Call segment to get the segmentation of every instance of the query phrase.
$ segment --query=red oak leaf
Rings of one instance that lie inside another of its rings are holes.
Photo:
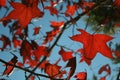
[[[86,80],[87,78],[87,73],[85,72],[80,72],[76,74],[75,77],[76,78],[78,79],[76,80]]]
[[[0,6],[4,6],[5,8],[6,4],[6,0],[0,0]]]
[[[2,35],[0,39],[1,40],[3,41],[3,46],[4,47],[0,48],[2,51],[7,47],[7,45],[11,46],[10,42],[11,44],[11,42],[8,37],[7,37],[3,35]]]
[[[78,5],[74,4],[75,5],[69,5],[67,6],[67,10],[65,11],[65,15],[68,16],[73,16],[75,12],[78,8]]]
[[[64,21],[57,22],[55,21],[51,21],[50,23],[52,28],[53,26],[54,29],[58,29],[62,27],[64,23]]]
[[[60,49],[59,53],[62,57],[63,61],[66,61],[74,57],[72,55],[73,52],[66,52],[62,47],[61,50]]]
[[[111,69],[109,65],[110,64],[105,64],[107,65],[104,65],[99,69],[98,74],[100,74],[104,71],[107,72],[106,76],[111,74]]]
[[[60,70],[61,67],[55,64],[53,64],[47,63],[45,66],[45,73],[46,73],[50,76],[54,77],[59,74]]]
[[[11,11],[8,15],[8,16],[5,17],[1,19],[3,20],[14,19],[19,21],[20,25],[24,28],[25,27],[29,24],[32,19],[33,18],[38,17],[42,17],[43,16],[43,12],[41,12],[39,8],[36,6],[35,5],[31,6],[27,6],[21,3],[15,2],[11,2],[11,4],[10,2],[11,6],[15,9]]]
[[[35,27],[34,30],[34,35],[39,34],[40,28],[41,27]]]
[[[75,41],[80,42],[82,43],[84,47],[83,50],[84,53],[82,53],[82,56],[90,61],[93,59],[94,59],[94,58],[99,51],[102,55],[111,59],[113,59],[112,52],[110,48],[108,47],[106,43],[114,38],[109,36],[108,36],[104,34],[90,34],[85,31],[81,29],[78,29],[79,32],[81,32],[81,34],[74,35],[74,36],[70,38]]]
[[[14,68],[15,67],[7,64],[6,65],[5,64],[6,68],[3,73],[3,75],[10,75],[12,72]],[[17,56],[15,56],[7,63],[14,65],[16,64],[18,60],[17,61]]]
[[[43,9],[48,9],[49,10],[51,15],[55,15],[53,14],[58,15],[58,10],[52,6],[47,6]]]

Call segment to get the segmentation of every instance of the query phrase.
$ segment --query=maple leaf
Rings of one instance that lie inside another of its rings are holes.
[[[60,31],[59,29],[53,29],[52,31],[48,32],[47,31],[47,35],[43,43],[44,44],[46,44],[49,40],[51,42],[54,38]]]
[[[48,54],[46,46],[38,46],[33,52],[34,55],[37,60],[38,60],[42,57],[40,56],[47,56]]]
[[[66,52],[62,47],[61,50],[60,49],[59,53],[62,57],[63,61],[66,61],[74,57],[72,55],[73,52]]]
[[[89,2],[84,1],[80,2],[80,7],[81,7],[83,12],[85,12],[91,9],[95,4],[94,2]]]
[[[98,74],[100,74],[104,71],[108,72],[107,73],[106,75],[110,75],[111,74],[111,70],[109,64],[105,64],[107,65],[103,65],[99,70]]]
[[[51,15],[55,15],[53,14],[58,15],[58,10],[55,8],[51,6],[47,6],[43,9],[45,9],[49,10]]]
[[[30,22],[32,19],[33,18],[38,17],[42,17],[43,15],[43,11],[42,13],[38,7],[33,5],[34,6],[27,6],[21,3],[15,2],[11,2],[11,4],[10,2],[11,6],[15,9],[13,10],[5,17],[1,19],[1,20],[5,21],[3,20],[13,19],[18,20],[20,24],[23,28],[27,26]]]
[[[33,53],[33,50],[31,45],[27,40],[23,40],[23,43],[22,41],[20,52],[21,56],[23,56],[23,60],[24,64],[27,59],[30,60],[31,60],[31,57]]]
[[[14,66],[11,66],[6,64],[6,66],[5,64],[6,68],[3,73],[3,75],[7,75],[7,76],[11,74],[14,68]],[[16,59],[19,57],[15,56],[7,63],[14,65],[16,64],[18,60]]]
[[[68,16],[73,16],[75,12],[78,8],[79,7],[75,4],[73,5],[69,5],[67,6],[67,10],[65,11],[65,15]]]
[[[8,37],[7,37],[3,35],[2,35],[0,39],[1,40],[3,41],[3,46],[4,47],[0,48],[2,51],[7,47],[7,45],[11,46],[10,42],[11,44],[11,42]]]
[[[34,35],[39,34],[40,28],[41,27],[35,27],[34,30]]]
[[[83,51],[85,53],[82,53],[82,56],[88,60],[91,61],[93,58],[94,60],[94,58],[99,51],[102,55],[111,59],[113,59],[112,52],[110,48],[108,47],[106,43],[111,40],[113,39],[113,37],[105,35],[106,34],[90,34],[85,31],[81,29],[78,29],[79,32],[81,32],[81,34],[78,34],[71,37],[72,40],[74,41],[81,42],[83,45],[84,46]]]
[[[48,63],[46,64],[45,65],[45,73],[46,73],[50,76],[54,77],[59,74],[61,66],[55,65],[57,64],[52,64]]]
[[[29,60],[25,63],[28,64],[29,64],[31,68],[33,68],[37,65],[38,61],[36,60]]]
[[[74,73],[76,68],[76,57],[74,57],[70,59],[67,64],[66,67],[70,67],[70,70],[67,78],[69,79],[67,80],[70,80],[71,76],[73,76]]]
[[[5,8],[6,4],[6,0],[0,0],[0,6],[4,6]]]
[[[17,40],[16,37],[13,37],[12,43],[13,42],[15,48],[18,47],[20,47],[22,43],[22,40]]]
[[[78,79],[76,80],[86,80],[87,78],[87,73],[85,72],[80,72],[76,74],[75,77],[76,78]]]
[[[57,22],[55,21],[50,21],[51,27],[55,28],[53,29],[58,29],[62,27],[64,23],[64,21]]]

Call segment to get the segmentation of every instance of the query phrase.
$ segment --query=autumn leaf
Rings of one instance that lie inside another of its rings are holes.
[[[22,43],[22,40],[19,40],[15,38],[17,37],[13,37],[12,43],[13,42],[15,48],[20,47]]]
[[[81,34],[78,34],[71,37],[72,40],[74,41],[81,42],[83,44],[83,48],[82,51],[83,49],[82,53],[83,51],[82,55],[84,58],[85,59],[89,60],[90,62],[93,58],[94,60],[94,58],[99,51],[102,55],[111,59],[113,59],[112,53],[111,49],[107,46],[107,42],[113,39],[113,37],[105,35],[106,34],[90,34],[85,31],[81,29],[78,29],[79,32],[81,32]]]
[[[11,11],[6,17],[2,18],[3,22],[4,20],[13,19],[18,20],[20,24],[23,28],[27,26],[30,22],[32,19],[33,18],[38,17],[42,17],[43,16],[43,12],[41,12],[39,8],[36,6],[27,6],[21,3],[15,2],[11,2],[11,4],[10,2],[11,6],[15,9]]]
[[[49,76],[54,77],[59,74],[61,66],[59,66],[55,64],[52,64],[48,63],[46,64],[45,65],[45,74],[46,72]]]
[[[76,74],[75,77],[76,78],[78,79],[76,80],[87,80],[87,73],[85,72],[80,72]]]
[[[92,2],[91,2],[84,1],[80,2],[80,7],[82,8],[82,12],[85,12],[91,9],[95,4],[96,3]]]
[[[3,73],[3,75],[5,75],[9,76],[12,72],[14,68],[14,66],[11,66],[7,64],[5,64],[6,67]],[[16,59],[19,57],[15,56],[7,63],[14,65],[16,64],[18,60]]]
[[[47,6],[43,9],[45,9],[49,10],[51,15],[58,15],[58,10],[55,8],[51,6]]]
[[[73,58],[72,53],[74,52],[69,52],[65,51],[62,47],[60,51],[59,52],[59,53],[62,57],[63,61],[66,61],[72,58]]]
[[[31,44],[26,40],[24,40],[21,45],[20,52],[21,56],[23,56],[23,62],[25,63],[26,60],[31,60],[31,57],[33,53],[33,50]]]
[[[76,57],[74,57],[70,59],[67,64],[66,67],[70,67],[70,70],[67,78],[69,79],[67,80],[71,80],[70,79],[73,75],[76,69]]]
[[[35,27],[34,30],[34,35],[39,34],[40,28],[41,27]]]
[[[4,6],[5,8],[6,4],[6,0],[0,0],[0,6]]]
[[[2,42],[3,40],[3,47],[1,48],[0,49],[3,51],[8,45],[11,46],[11,42],[9,38],[3,35],[2,35],[0,39]]]
[[[47,31],[47,35],[43,43],[44,44],[45,44],[50,41],[51,42],[54,38],[60,31],[59,29],[53,29],[52,31],[48,32]]]
[[[34,55],[37,60],[38,60],[42,57],[40,56],[47,56],[48,54],[46,46],[38,46],[33,52]]]
[[[54,29],[58,29],[62,27],[64,23],[64,21],[57,22],[55,21],[50,21],[51,28],[52,26]]]
[[[75,5],[69,5],[67,6],[67,10],[65,11],[65,15],[68,16],[73,16],[75,12],[78,8],[78,5],[74,4]]]
[[[110,64],[105,64],[107,65],[104,65],[99,69],[98,74],[100,74],[104,71],[108,73],[105,75],[110,75],[111,73],[111,69],[109,65]]]
[[[27,60],[26,63],[27,64],[32,68],[33,68],[37,65],[38,61],[36,60],[34,60],[30,59],[32,60]]]
[[[115,0],[113,4],[114,5],[118,7],[120,7],[120,0]]]

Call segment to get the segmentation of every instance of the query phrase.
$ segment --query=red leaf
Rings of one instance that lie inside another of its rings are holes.
[[[40,56],[47,56],[48,54],[46,46],[38,46],[37,49],[35,49],[33,53],[36,59],[38,60],[42,57]]]
[[[63,61],[66,61],[72,58],[73,58],[72,53],[74,52],[66,52],[62,47],[59,53],[62,57]]]
[[[21,62],[17,62],[17,64],[18,66],[23,67],[25,65]]]
[[[33,68],[37,65],[38,61],[36,60],[29,60],[25,63],[28,64],[29,64],[31,68]]]
[[[78,8],[79,7],[75,4],[73,5],[69,5],[67,6],[67,10],[65,11],[65,15],[68,16],[73,16],[75,12]]]
[[[83,12],[87,12],[86,11],[91,9],[95,4],[94,2],[90,2],[82,1],[81,3],[80,1],[80,5],[81,7]]]
[[[76,74],[75,77],[76,78],[78,79],[76,80],[86,80],[87,78],[87,73],[85,72],[80,72]]]
[[[55,64],[53,64],[47,63],[45,66],[45,73],[46,73],[50,76],[54,77],[59,74],[60,70],[61,67]]]
[[[70,80],[71,76],[73,76],[74,73],[76,68],[76,57],[74,57],[70,59],[67,64],[66,67],[70,67],[70,70],[68,76],[68,80]]]
[[[6,64],[6,68],[3,73],[3,75],[10,75],[14,68],[14,66],[11,66]],[[16,61],[18,61],[16,56],[15,56],[7,63],[14,65],[18,62]]]
[[[59,29],[55,29],[49,32],[47,32],[47,35],[43,43],[46,44],[49,40],[51,42],[54,38],[60,31]]]
[[[113,4],[114,5],[118,7],[119,9],[120,5],[120,0],[115,0]]]
[[[62,27],[64,23],[64,21],[59,22],[53,21],[50,22],[51,26],[55,29],[58,29]]]
[[[35,76],[30,76],[30,80],[35,80]]]
[[[44,69],[45,69],[45,65],[50,62],[48,60],[44,60],[46,61],[43,61],[39,67],[39,68]]]
[[[38,17],[42,17],[43,15],[43,14],[39,9],[38,7],[34,5],[32,6],[27,6],[21,3],[15,2],[11,2],[11,4],[10,2],[11,6],[15,9],[11,11],[8,15],[9,16],[4,17],[2,20],[14,19],[19,21],[20,24],[23,28],[27,26],[30,22],[32,18]]]
[[[0,0],[0,6],[4,6],[5,8],[6,4],[6,0]]]
[[[34,35],[39,34],[40,28],[41,27],[35,27],[34,30]]]
[[[104,76],[99,79],[101,80],[106,80],[106,76]]]
[[[108,36],[104,34],[90,34],[81,29],[78,29],[79,32],[81,32],[81,34],[78,34],[70,38],[75,41],[80,42],[82,43],[84,47],[83,52],[85,53],[82,53],[82,56],[87,59],[91,61],[93,58],[94,60],[94,58],[99,51],[102,55],[111,59],[113,59],[112,52],[110,48],[108,47],[106,43],[114,38],[109,36]]]
[[[18,47],[20,47],[22,43],[22,40],[17,40],[14,36],[12,41],[13,43],[15,48]]]
[[[3,35],[2,35],[0,39],[1,40],[3,41],[3,47],[1,48],[0,49],[3,51],[8,45],[11,46],[10,42],[11,44],[11,42],[8,37],[7,37]]]
[[[33,50],[31,44],[26,40],[25,39],[22,43],[20,51],[21,56],[23,56],[23,61],[25,62],[27,60],[31,60],[31,57],[33,53]]]
[[[100,69],[98,73],[99,74],[100,74],[104,71],[107,72],[106,76],[111,74],[111,70],[109,64],[105,64],[107,65],[103,65]]]
[[[55,15],[53,14],[58,15],[58,10],[52,6],[47,6],[44,8],[49,10],[51,15]]]
[[[120,52],[118,51],[114,51],[116,57],[117,56],[119,59],[120,57]]]

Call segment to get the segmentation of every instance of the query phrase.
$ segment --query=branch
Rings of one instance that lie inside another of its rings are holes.
[[[28,72],[35,75],[44,77],[49,78],[53,80],[60,80],[60,79],[55,79],[55,78],[45,75],[36,73],[28,69],[17,66],[18,65],[11,64],[1,59],[0,58],[0,62],[1,62],[10,66],[12,66],[19,69],[24,71],[27,72]],[[61,79],[61,80],[63,80],[65,79]]]

